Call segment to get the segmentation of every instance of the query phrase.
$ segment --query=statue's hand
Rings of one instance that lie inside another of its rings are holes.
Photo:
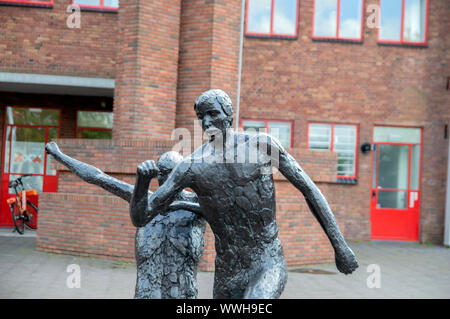
[[[351,274],[359,265],[354,253],[353,252],[348,246],[344,246],[346,247],[340,248],[335,250],[335,258],[336,266],[341,273],[347,274]]]
[[[48,144],[47,142],[45,149],[47,153],[54,156],[55,154],[60,153],[60,152],[59,148],[55,142],[49,142]]]
[[[145,179],[150,179],[156,177],[159,171],[159,170],[156,164],[153,160],[148,160],[143,162],[138,166],[137,171],[138,176],[142,177]]]

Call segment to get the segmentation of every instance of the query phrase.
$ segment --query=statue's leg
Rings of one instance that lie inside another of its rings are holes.
[[[88,183],[96,185],[101,187],[107,191],[129,202],[131,200],[131,196],[133,192],[133,186],[129,184],[114,178],[106,174],[94,166],[79,161],[66,155],[60,151],[56,143],[51,142],[46,145],[46,150],[48,154],[52,155],[54,159],[68,168],[76,175]]]
[[[275,299],[279,298],[284,289],[285,285],[287,281],[287,266],[284,260],[278,264],[274,264],[270,267],[265,267],[252,278],[249,283],[244,294],[244,299]]]

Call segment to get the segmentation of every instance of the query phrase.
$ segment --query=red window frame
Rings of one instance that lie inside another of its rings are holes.
[[[96,11],[109,11],[114,12],[118,11],[119,7],[115,7],[105,6],[104,4],[104,0],[98,0],[100,1],[100,5],[96,6],[97,5],[92,5],[80,4],[76,3],[76,0],[72,0],[72,5],[76,5],[80,7],[80,9],[84,9]],[[120,7],[120,2],[119,5]]]
[[[61,127],[62,111],[60,108],[35,106],[23,105],[7,105],[5,108],[4,118],[3,139],[4,139],[7,133],[7,127],[15,126],[18,127],[45,127],[46,129],[45,145],[50,141],[48,135],[48,128],[58,128],[58,138],[62,137],[61,136]],[[59,110],[59,125],[38,125],[16,124],[8,124],[6,119],[7,119],[7,107],[15,108],[13,107],[22,108],[34,108],[55,110]],[[47,159],[49,155],[45,154],[43,174],[29,174],[35,176],[45,176],[50,177],[47,182],[49,183],[46,185],[44,180],[43,191],[46,192],[56,192],[58,175],[58,169],[55,175],[47,175]],[[2,158],[2,175],[7,174],[12,174],[8,169],[8,173],[4,173],[5,167],[4,158]],[[2,157],[5,154],[6,142],[2,147]],[[9,159],[9,163],[11,163],[11,144],[10,142]],[[23,175],[26,173],[12,173],[15,175]]]
[[[364,18],[364,0],[360,0],[362,1],[361,8],[361,30],[360,37],[358,38],[351,38],[341,37],[339,36],[340,18],[340,14],[341,0],[337,0],[337,13],[336,30],[336,34],[334,37],[330,36],[316,36],[314,33],[315,16],[316,12],[316,1],[318,0],[314,0],[313,8],[312,31],[312,38],[316,40],[340,40],[345,41],[362,42],[363,40],[364,22],[363,24]]]
[[[0,0],[0,5],[7,5],[26,6],[45,7],[53,7],[54,1],[54,0],[47,1],[31,0]]]
[[[102,128],[84,127],[77,127],[76,130],[76,138],[84,138],[84,132],[85,130],[92,131],[112,131],[112,129]],[[81,132],[81,137],[79,137],[79,132]]]
[[[79,111],[86,112],[97,112],[114,113],[110,111],[98,110],[77,110],[76,121],[76,128],[75,137],[78,138],[84,138],[84,130],[95,131],[111,131],[112,133],[112,128],[92,127],[87,127],[79,126],[78,123],[78,113]],[[81,132],[81,137],[79,137],[79,132]]]
[[[355,143],[355,156],[354,165],[355,163],[354,172],[354,176],[338,175],[336,176],[340,179],[355,179],[357,178],[358,170],[357,172],[358,167],[357,162],[358,164],[358,152],[359,130],[359,125],[354,123],[350,123],[330,122],[325,122],[313,121],[307,123],[307,147],[308,151],[310,149],[309,140],[309,128],[311,124],[323,124],[330,125],[331,127],[331,137],[330,152],[334,152],[334,126],[337,125],[348,125],[355,126],[356,130]]]
[[[268,120],[256,119],[252,119],[244,118],[246,119],[241,119],[240,124],[240,128],[243,132],[244,121],[248,121],[263,122],[265,123],[265,133],[268,134],[269,132],[269,124],[270,122],[283,123],[290,123],[290,144],[289,148],[292,148],[293,146],[293,121],[285,120]]]
[[[384,40],[380,39],[380,29],[381,27],[380,22],[382,12],[381,11],[381,0],[379,0],[378,3],[380,10],[378,20],[379,18],[378,24],[379,26],[377,35],[378,43],[381,44],[386,44],[409,45],[415,45],[422,46],[427,45],[428,41],[428,32],[429,10],[429,0],[426,0],[425,24],[425,41],[421,42],[413,41],[404,41],[404,27],[405,5],[405,0],[402,0],[401,26],[400,35],[400,41],[390,40]]]
[[[245,18],[245,34],[246,36],[257,37],[267,37],[284,38],[288,38],[293,39],[298,37],[298,31],[299,9],[299,0],[297,0],[296,11],[296,18],[295,35],[274,33],[273,29],[274,19],[274,10],[275,0],[272,0],[271,5],[271,15],[270,28],[270,32],[268,33],[249,32],[248,29],[248,24],[249,6],[249,2],[248,0],[246,1]]]

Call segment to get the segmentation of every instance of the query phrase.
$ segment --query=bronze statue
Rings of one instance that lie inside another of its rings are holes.
[[[336,265],[339,271],[345,274],[352,273],[358,266],[355,255],[346,243],[335,221],[334,216],[324,196],[296,161],[280,144],[276,139],[264,134],[249,134],[232,131],[233,112],[232,103],[226,92],[216,89],[205,92],[196,99],[194,107],[203,129],[210,139],[174,168],[167,180],[152,194],[148,192],[150,180],[158,174],[158,167],[154,161],[145,161],[138,166],[136,182],[130,204],[130,214],[133,224],[137,227],[143,227],[159,215],[165,214],[180,193],[186,188],[191,188],[197,194],[203,216],[210,225],[215,237],[216,258],[215,265],[214,298],[278,298],[284,289],[287,278],[287,267],[278,233],[275,212],[275,194],[272,167],[276,167],[304,196],[309,207],[328,237],[334,249]]]
[[[200,210],[196,194],[189,192],[183,191],[177,195],[176,200],[168,209],[169,214],[158,215],[150,222],[136,229],[135,250],[135,255],[137,267],[137,277],[135,293],[135,298],[142,299],[146,298],[159,299],[188,299],[197,298],[198,290],[198,285],[196,280],[197,268],[204,246],[204,234],[206,226],[205,220],[199,216]],[[51,142],[46,145],[46,151],[86,182],[97,185],[129,202],[133,192],[133,186],[110,176],[92,166],[72,158],[61,152],[55,142]],[[157,177],[159,185],[163,184],[172,170],[183,158],[179,153],[171,151],[161,155],[157,163],[158,171]],[[147,190],[150,196],[153,193]]]

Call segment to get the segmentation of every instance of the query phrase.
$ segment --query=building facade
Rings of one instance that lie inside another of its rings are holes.
[[[225,1],[179,0],[115,1],[107,0],[0,0],[1,31],[0,46],[0,117],[2,124],[2,172],[0,226],[10,227],[12,222],[5,198],[11,195],[7,183],[19,175],[32,173],[27,186],[38,189],[39,197],[31,199],[39,204],[37,248],[46,251],[122,259],[134,259],[134,230],[124,201],[82,181],[61,166],[52,164],[44,151],[45,141],[56,140],[64,152],[97,167],[117,178],[133,184],[137,164],[148,159],[154,159],[177,144],[174,128],[187,128],[194,136],[197,129],[193,103],[198,95],[211,88],[221,88],[229,94],[235,106],[235,124],[239,129],[264,131],[278,136],[279,140],[299,162],[325,195],[347,240],[394,240],[442,244],[444,235],[450,113],[448,36],[450,4],[447,0],[234,0]],[[277,222],[289,266],[333,261],[332,248],[299,192],[276,172]],[[208,228],[201,269],[212,270],[214,257],[214,238]]]

